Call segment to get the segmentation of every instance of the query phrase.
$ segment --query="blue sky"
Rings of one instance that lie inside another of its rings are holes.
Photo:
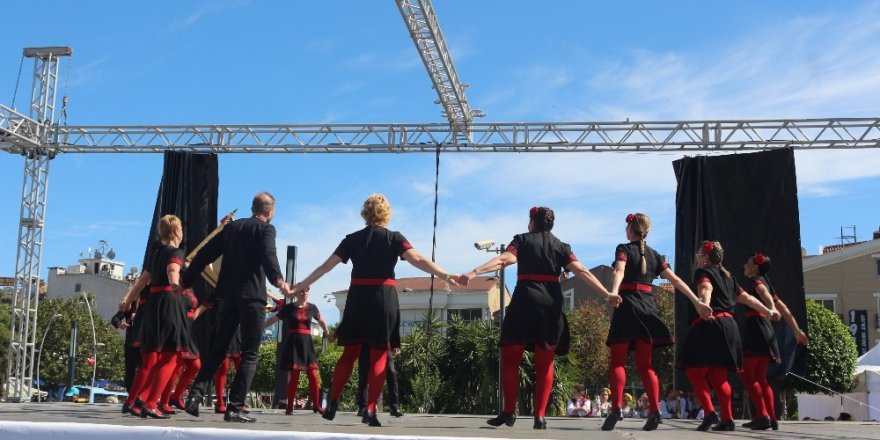
[[[486,111],[485,121],[575,121],[876,116],[880,95],[880,7],[874,2],[773,1],[707,2],[540,2],[506,1],[455,2],[437,0],[434,6],[472,106]],[[75,49],[71,64],[62,64],[61,93],[69,77],[69,125],[123,124],[443,122],[433,89],[393,1],[220,1],[92,2],[32,1],[4,5],[4,37],[0,45],[0,103],[11,104],[22,47],[67,45]],[[590,266],[609,262],[616,243],[623,241],[623,217],[634,210],[649,213],[655,224],[648,242],[665,254],[673,253],[675,180],[670,163],[681,155],[667,154],[447,154],[441,158],[438,262],[453,271],[467,271],[489,256],[475,251],[470,243],[489,237],[503,243],[526,228],[528,207],[541,204],[555,208],[558,220],[555,232]],[[292,244],[300,246],[299,278],[325,259],[344,235],[361,227],[359,205],[372,191],[388,194],[396,212],[391,227],[401,230],[422,253],[431,254],[434,155],[225,155],[220,158],[220,210],[245,212],[254,193],[266,189],[278,197],[279,251]],[[51,162],[43,267],[74,264],[80,251],[107,239],[124,262],[140,263],[161,171],[161,155],[64,155]],[[856,225],[859,239],[866,239],[879,226],[880,151],[803,151],[797,154],[802,243],[811,254],[821,245],[836,243],[842,225]],[[21,156],[0,154],[0,200],[9,210],[0,220],[0,274],[13,274],[23,165]],[[339,313],[319,296],[347,287],[348,267],[340,267],[314,286],[312,299],[333,322]],[[31,63],[25,62],[16,105],[22,110],[29,96]],[[398,277],[417,274],[405,263],[399,266]]]

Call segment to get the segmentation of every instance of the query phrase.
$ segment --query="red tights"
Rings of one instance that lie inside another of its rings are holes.
[[[137,391],[136,396],[140,398],[144,403],[144,407],[153,410],[157,409],[158,402],[177,365],[178,352],[146,352],[142,354],[141,370],[136,376],[132,389]],[[129,399],[133,401],[130,396]]]
[[[744,363],[743,370],[740,374],[741,381],[744,385],[755,408],[755,418],[761,418],[769,417],[776,421],[775,412],[774,393],[767,380],[767,372],[770,359],[769,355],[760,357],[744,357]]]
[[[229,368],[230,358],[227,356],[219,366],[214,376],[214,388],[216,396],[216,402],[217,408],[225,411],[225,392],[227,375]],[[231,357],[236,373],[239,369],[241,360],[241,356]]]
[[[378,349],[370,347],[370,366],[368,380],[367,411],[376,412],[376,404],[382,392],[386,376],[387,349]],[[354,364],[358,359],[361,348],[361,344],[352,345],[346,346],[341,357],[337,362],[334,370],[329,400],[332,401],[338,400],[346,383],[348,382],[352,372]]]
[[[706,414],[716,411],[711,399],[709,383],[715,392],[719,402],[721,413],[720,418],[722,422],[728,421],[732,421],[732,401],[731,388],[727,380],[727,369],[723,367],[687,367],[686,374],[694,390],[696,396],[700,401]]]
[[[172,402],[180,402],[184,391],[186,391],[200,369],[201,365],[200,359],[185,359],[178,357],[177,365],[173,373],[164,390],[160,401],[162,405],[167,406]]]
[[[306,370],[308,380],[309,392],[313,407],[317,409],[321,405],[319,393],[320,387],[320,381],[317,369]],[[293,403],[296,397],[299,382],[300,370],[290,370],[287,392],[287,407],[289,410],[293,408]]]
[[[635,340],[635,361],[643,386],[648,397],[650,411],[655,413],[659,411],[659,380],[652,366],[653,344],[643,340]],[[611,410],[619,410],[622,405],[623,396],[626,379],[625,369],[630,343],[620,343],[610,345],[609,382],[611,386]]]
[[[515,412],[519,383],[519,368],[522,356],[525,349],[525,345],[504,345],[501,350],[502,362],[502,382],[504,402],[504,412],[511,413]],[[544,417],[552,388],[553,384],[553,364],[555,352],[537,347],[535,353],[536,386],[533,405],[535,417]]]

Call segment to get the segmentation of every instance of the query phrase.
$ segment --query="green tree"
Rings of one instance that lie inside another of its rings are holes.
[[[39,304],[37,322],[37,350],[44,334],[47,334],[40,358],[40,377],[48,383],[66,384],[68,379],[68,362],[70,345],[71,321],[76,321],[78,326],[77,345],[75,360],[76,369],[75,384],[90,384],[93,369],[88,360],[97,350],[97,360],[96,379],[105,379],[122,382],[124,374],[124,338],[105,320],[99,315],[93,312],[96,340],[99,345],[96,349],[93,345],[91,324],[88,313],[88,308],[80,297],[43,299]],[[57,314],[61,316],[54,319],[48,333],[44,333],[52,316]],[[94,297],[88,293],[89,300],[94,302]]]
[[[11,305],[7,303],[0,303],[0,378],[2,378],[2,382],[0,384],[5,384],[6,380],[8,356],[8,352],[10,341],[10,329]],[[0,395],[5,392],[5,386],[1,386]]]
[[[274,392],[275,382],[276,375],[278,371],[276,358],[277,342],[271,341],[262,344],[259,349],[258,360],[254,376],[252,381],[251,390],[257,392]]]
[[[440,393],[443,384],[438,364],[446,354],[446,346],[444,342],[442,321],[435,315],[430,317],[426,314],[425,321],[414,327],[412,331],[402,340],[401,350],[396,358],[395,363],[399,373],[399,384],[402,403],[409,411],[426,412],[435,412],[443,406]]]
[[[791,375],[786,376],[784,388],[811,393],[826,393],[828,389],[843,393],[850,391],[854,385],[853,378],[857,357],[857,349],[854,341],[846,326],[838,316],[815,301],[807,300],[807,330],[810,340],[810,344],[807,348],[806,382]]]
[[[606,344],[607,334],[610,323],[610,316],[606,310],[605,306],[593,301],[586,301],[567,313],[571,335],[571,352],[569,356],[569,361],[575,370],[575,377],[589,388],[603,387],[607,383],[609,359],[610,353]]]

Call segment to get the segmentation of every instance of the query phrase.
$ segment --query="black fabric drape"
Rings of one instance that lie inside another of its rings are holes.
[[[174,214],[182,220],[184,240],[181,246],[187,253],[194,248],[216,227],[218,219],[217,204],[219,182],[218,167],[218,157],[214,154],[198,154],[186,152],[165,151],[164,156],[163,176],[159,186],[147,247],[144,256],[144,268],[146,265],[150,250],[150,244],[157,239],[157,222],[163,215]],[[199,319],[194,326],[194,333],[198,347],[202,350],[207,338],[213,333],[213,324],[206,319]],[[211,287],[200,277],[192,287],[197,298],[203,299]]]
[[[794,153],[791,148],[764,152],[713,157],[688,157],[673,162],[678,184],[676,200],[676,240],[675,271],[685,282],[692,284],[695,267],[695,254],[701,242],[709,239],[719,241],[725,250],[724,265],[744,287],[751,285],[743,274],[743,265],[754,252],[759,251],[772,258],[773,268],[769,275],[780,297],[790,309],[801,328],[806,329],[806,315]],[[791,369],[802,372],[805,360],[784,320],[774,324],[784,361],[782,365],[772,365],[769,374],[771,380],[780,379]],[[685,338],[689,329],[687,321],[689,302],[678,294],[675,304],[675,335],[679,342]],[[675,387],[687,389],[689,385],[681,370],[676,370]]]

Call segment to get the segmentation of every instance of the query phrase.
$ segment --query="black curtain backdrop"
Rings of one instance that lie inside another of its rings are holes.
[[[702,240],[715,240],[720,242],[725,250],[724,265],[744,287],[749,285],[743,273],[743,265],[754,252],[759,251],[772,258],[773,266],[769,276],[779,296],[789,308],[801,327],[807,329],[794,153],[791,148],[765,152],[711,157],[689,157],[672,162],[678,182],[676,201],[676,238],[675,273],[691,286],[696,267],[695,254]],[[783,357],[783,365],[771,364],[768,375],[771,380],[780,380],[790,370],[802,373],[806,359],[789,329],[782,320],[774,324]],[[682,295],[676,295],[675,308],[675,337],[682,342],[687,336],[689,325],[687,321],[689,303]],[[676,370],[675,385],[676,389],[691,389],[682,369]],[[737,313],[737,320],[741,322],[742,313]]]
[[[213,154],[198,154],[186,152],[165,151],[164,156],[163,176],[159,186],[147,247],[144,257],[144,267],[146,268],[151,243],[158,239],[157,230],[157,222],[163,215],[172,214],[180,218],[183,226],[184,240],[181,246],[186,253],[195,248],[218,225],[217,204],[219,181],[217,156]],[[210,337],[213,333],[214,323],[207,313],[204,318],[196,320],[193,330],[199,350],[207,350],[210,345]],[[211,287],[200,276],[192,287],[197,298],[203,299]]]

